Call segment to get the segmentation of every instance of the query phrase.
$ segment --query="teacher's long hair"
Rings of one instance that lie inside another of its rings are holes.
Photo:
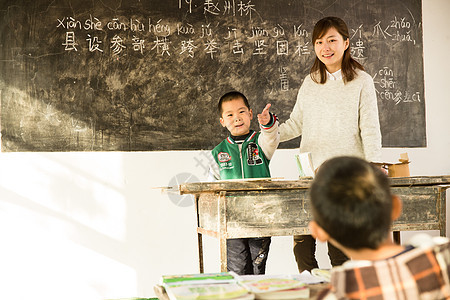
[[[343,38],[345,42],[345,40],[349,39],[349,33],[348,28],[345,22],[341,19],[337,17],[325,17],[317,22],[314,27],[312,38],[313,46],[315,45],[315,41],[320,38],[331,28],[335,28]],[[344,82],[345,83],[352,81],[356,75],[356,69],[364,70],[364,67],[354,59],[351,56],[350,51],[350,42],[348,48],[344,52],[341,69]],[[316,57],[314,63],[310,71],[311,78],[317,83],[323,84],[327,81],[326,66]]]

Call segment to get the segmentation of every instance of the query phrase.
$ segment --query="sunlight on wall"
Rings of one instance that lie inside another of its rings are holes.
[[[47,299],[100,299],[106,295],[112,296],[125,295],[125,291],[136,290],[136,275],[133,269],[117,261],[113,261],[103,255],[71,241],[65,234],[69,227],[65,221],[55,216],[50,218],[32,210],[28,210],[18,205],[1,201],[0,206],[0,231],[3,241],[9,242],[2,245],[0,260],[1,267],[0,280],[3,284],[0,293],[2,299],[34,299],[36,295],[45,295]],[[111,287],[110,282],[122,282],[114,288]]]
[[[118,164],[108,164],[109,155],[104,153],[87,158],[80,153],[71,153],[69,159],[67,153],[63,156],[58,153],[34,154],[30,153],[24,154],[8,153],[1,155],[2,166],[7,170],[11,170],[6,175],[2,173],[0,186],[12,191],[22,198],[25,206],[39,207],[39,209],[47,214],[53,215],[74,225],[81,225],[113,239],[123,241],[125,237],[125,229],[124,225],[127,211],[126,202],[122,191],[124,183],[121,173],[122,166]]]
[[[127,204],[123,191],[124,182],[120,157],[112,157],[106,153],[87,157],[83,154],[31,153],[0,153],[0,234],[2,241],[0,260],[0,281],[5,283],[0,292],[0,299],[32,299],[36,295],[45,295],[47,299],[95,299],[125,297],[133,296],[137,291],[137,274],[135,269],[123,255],[130,251],[126,241]],[[111,282],[120,282],[120,285],[111,285]],[[114,165],[108,159],[114,160]]]

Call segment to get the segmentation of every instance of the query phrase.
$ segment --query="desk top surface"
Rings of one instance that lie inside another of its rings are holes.
[[[266,178],[256,179],[234,180],[228,180],[212,182],[203,182],[187,183],[179,185],[179,190],[180,194],[195,194],[209,192],[232,191],[259,190],[274,190],[281,189],[285,190],[292,189],[305,189],[309,188],[313,180],[310,176],[296,180],[264,179]],[[391,186],[399,187],[436,185],[445,185],[450,184],[450,175],[443,175],[441,176],[425,176],[403,177],[390,177]]]
[[[309,299],[316,299],[322,289],[323,290],[328,284],[326,283],[320,283],[318,284],[308,284],[308,286],[310,290],[310,295]],[[165,287],[159,286],[161,285],[158,285],[154,286],[154,291],[159,300],[169,300],[169,298],[164,288]]]

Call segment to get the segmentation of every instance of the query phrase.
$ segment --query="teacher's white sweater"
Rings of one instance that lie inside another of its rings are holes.
[[[364,71],[357,70],[357,78],[345,84],[343,80],[329,80],[324,84],[314,83],[309,74],[305,79],[298,93],[297,100],[289,119],[279,127],[281,142],[286,141],[301,135],[300,152],[311,152],[314,168],[318,167],[326,160],[335,156],[348,155],[360,157],[369,161],[380,161],[381,151],[381,136],[376,95],[372,77]]]

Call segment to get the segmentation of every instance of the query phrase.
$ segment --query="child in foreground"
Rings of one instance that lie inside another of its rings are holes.
[[[339,266],[331,269],[331,285],[319,295],[318,299],[377,299],[381,300],[450,299],[449,269],[450,263],[450,248],[449,239],[442,237],[431,237],[425,234],[419,234],[413,237],[409,244],[404,246],[395,244],[390,237],[391,224],[401,213],[401,200],[396,196],[391,194],[389,181],[385,174],[378,168],[362,159],[354,157],[336,157],[325,162],[319,169],[310,190],[313,220],[309,224],[311,234],[321,241],[329,241],[352,259]]]
[[[215,162],[210,169],[210,180],[242,179],[247,178],[270,178],[269,163],[279,143],[278,122],[276,116],[269,112],[270,104],[267,104],[263,111],[258,116],[261,132],[250,131],[250,126],[253,115],[247,99],[242,93],[234,91],[227,93],[220,98],[218,105],[221,125],[229,130],[230,135],[214,148],[211,153]],[[233,271],[240,275],[249,274],[264,274],[271,238],[266,236],[259,238],[240,238],[227,240],[227,265],[228,271]]]

